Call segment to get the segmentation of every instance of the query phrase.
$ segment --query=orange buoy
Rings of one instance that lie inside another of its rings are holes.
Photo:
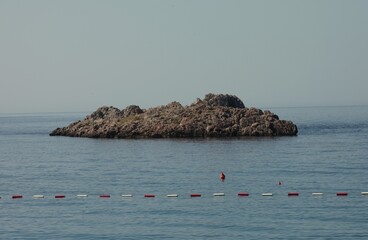
[[[220,180],[223,181],[225,180],[225,175],[222,171],[220,175]]]

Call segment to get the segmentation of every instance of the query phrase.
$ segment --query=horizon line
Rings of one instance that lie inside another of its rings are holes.
[[[292,108],[329,108],[348,107],[368,107],[368,104],[362,104],[360,105],[322,105],[318,106],[314,105],[306,106],[284,106],[264,107],[258,107],[250,106],[245,108],[253,108],[251,107],[257,108],[262,110],[273,109]],[[25,114],[23,115],[40,114],[66,114],[66,113],[70,114],[85,113],[89,113],[90,111],[45,111],[43,112],[0,112],[0,115],[20,115]],[[148,108],[142,108],[145,109],[153,108],[155,107],[150,107]],[[97,110],[98,108],[94,110],[92,110],[92,113],[93,112]],[[108,105],[103,105],[106,106]]]

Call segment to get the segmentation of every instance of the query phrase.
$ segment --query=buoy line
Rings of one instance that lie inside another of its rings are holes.
[[[192,198],[211,197],[209,196],[216,197],[222,197],[229,196],[222,192],[216,192],[211,195],[203,195],[200,193],[191,193],[183,198]],[[30,197],[33,199],[43,199],[47,198],[64,199],[68,197],[64,194],[56,194],[52,196],[46,196],[42,194],[35,194]],[[254,196],[272,197],[275,196],[272,192],[266,192],[258,194],[252,194]],[[340,197],[346,197],[350,196],[348,192],[344,191],[335,192],[335,196]],[[27,198],[21,194],[14,194],[9,197],[14,200],[18,199],[20,200]],[[286,192],[285,196],[292,197],[297,197],[301,195],[299,192],[292,191],[294,192]],[[311,192],[310,195],[314,197],[322,197],[326,195],[322,192]],[[250,197],[251,195],[250,193],[246,192],[238,192],[237,195],[239,197]],[[179,198],[179,194],[175,193],[163,195],[167,198]],[[74,198],[86,198],[90,196],[85,193],[81,194],[74,195]],[[104,198],[112,198],[111,194],[100,194],[95,197]],[[119,198],[133,198],[133,194],[121,194]],[[149,193],[142,196],[145,198],[156,198],[155,194]],[[368,191],[364,191],[360,192],[360,196],[368,197]],[[277,197],[285,195],[278,192],[276,195]],[[0,201],[7,198],[3,196],[0,196]],[[69,194],[68,198],[72,198]],[[329,195],[333,195],[330,192]]]

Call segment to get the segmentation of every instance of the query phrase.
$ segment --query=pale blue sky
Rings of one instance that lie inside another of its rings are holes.
[[[210,92],[235,94],[243,100],[246,106],[264,107],[354,105],[368,105],[368,1],[348,0],[269,1],[221,0],[140,0],[122,1],[34,0],[30,1],[0,0],[0,113],[23,112],[47,112],[92,111],[103,105],[111,105],[121,108],[131,104],[137,104],[144,108],[160,105],[176,100],[186,105]]]

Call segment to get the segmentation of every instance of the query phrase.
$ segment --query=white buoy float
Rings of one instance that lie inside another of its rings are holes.
[[[86,194],[79,194],[78,193],[77,198],[85,198],[89,196]]]
[[[323,193],[319,192],[314,192],[313,191],[312,196],[323,196]]]
[[[361,195],[368,195],[368,192],[361,192]]]
[[[44,195],[36,194],[38,195],[33,195],[33,198],[36,199],[43,199],[44,197]]]
[[[273,196],[273,194],[271,193],[262,193],[262,196]]]
[[[168,194],[167,197],[172,198],[177,198],[178,196],[178,194]]]
[[[213,196],[225,196],[225,193],[213,193]]]
[[[134,196],[131,194],[122,194],[121,197],[125,198],[129,198]]]

